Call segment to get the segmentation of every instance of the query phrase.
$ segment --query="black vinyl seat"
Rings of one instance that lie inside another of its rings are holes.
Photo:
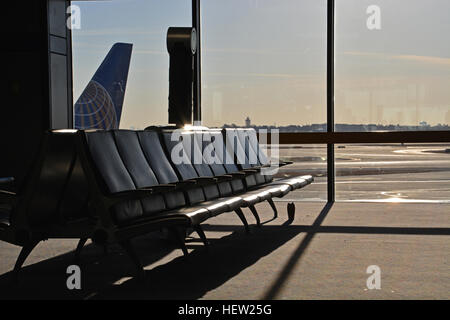
[[[87,143],[96,168],[104,182],[105,193],[118,194],[128,192],[149,190],[149,192],[138,199],[124,200],[114,205],[112,209],[117,223],[129,225],[134,221],[141,222],[146,220],[150,221],[164,217],[178,217],[182,220],[189,219],[192,225],[198,224],[205,220],[209,217],[208,212],[199,207],[187,207],[182,193],[176,187],[176,185],[169,184],[179,182],[168,178],[164,183],[160,183],[145,155],[137,132],[125,130],[115,130],[111,131],[101,131],[85,132]],[[167,176],[171,175],[170,168],[166,164],[165,168],[159,168],[161,173]],[[162,164],[166,161],[164,153],[160,153],[157,162]],[[154,153],[155,145],[151,145],[150,151]]]
[[[202,138],[196,139],[198,147],[201,143],[201,149],[206,167],[210,166],[211,175],[220,176],[227,175],[232,179],[223,184],[224,195],[234,194],[236,196],[242,197],[242,208],[248,207],[255,217],[258,226],[260,226],[260,221],[259,216],[255,207],[256,204],[266,200],[274,207],[274,205],[271,199],[274,194],[279,195],[283,192],[288,192],[287,188],[283,186],[267,187],[260,186],[265,180],[258,182],[253,172],[243,172],[239,170],[235,162],[233,152],[231,148],[227,148],[221,131],[213,130],[204,130],[195,133]]]
[[[169,153],[174,167],[179,174],[181,180],[195,180],[200,182],[201,186],[190,191],[199,192],[194,195],[188,193],[190,203],[197,203],[201,202],[201,206],[210,211],[211,216],[216,216],[222,213],[236,210],[242,206],[244,200],[240,197],[235,197],[230,194],[222,194],[218,184],[218,180],[207,164],[203,160],[201,151],[196,142],[193,132],[182,132],[182,141],[172,141],[173,132],[162,132],[165,145]],[[174,163],[174,157],[173,152],[179,152],[178,159],[182,163]],[[193,164],[194,156],[195,153],[201,157],[198,164]]]
[[[144,154],[150,167],[153,171],[157,180],[161,184],[168,184],[175,183],[179,181],[177,176],[168,160],[157,133],[153,131],[138,131],[137,134]],[[179,190],[164,194],[167,209],[173,209],[182,207],[186,205],[185,197],[182,191]]]
[[[223,169],[222,174],[216,175],[203,155],[202,144],[201,142],[202,136],[195,132],[190,132],[191,138],[191,148],[192,148],[190,156],[188,156],[197,172],[199,177],[214,178],[218,180],[214,185],[214,189],[213,198],[219,196],[218,201],[222,201],[226,203],[228,207],[228,211],[232,211],[238,208],[246,205],[246,200],[242,196],[233,196],[230,180],[232,180],[232,176],[227,176]],[[205,195],[208,195],[208,190],[206,189],[211,187],[209,186],[204,186]],[[188,146],[184,142],[184,149],[187,150]],[[195,158],[198,158],[197,162],[201,163],[196,163]]]
[[[205,133],[199,132],[193,132],[190,134],[199,138],[195,138],[192,144],[194,149],[200,154],[202,155],[202,163],[200,164],[194,165],[198,172],[201,172],[205,175],[211,177],[227,175],[226,170],[222,164],[218,165],[216,164],[212,166],[208,163],[209,161],[203,155],[204,151],[203,149],[204,145],[201,142]],[[241,198],[240,205],[242,207],[249,207],[259,202],[266,200],[270,197],[270,193],[265,192],[258,189],[253,191],[244,188],[244,184],[240,183],[242,187],[234,194]],[[218,184],[219,188],[222,184],[222,196],[226,196],[228,197],[233,195],[232,190],[234,189],[230,183],[230,179],[233,180],[232,176],[228,175],[229,179],[228,180]],[[218,163],[223,162],[219,156]],[[257,184],[256,180],[249,180],[252,181]],[[228,152],[225,149],[224,152]]]
[[[181,168],[175,168],[182,173],[181,178],[179,178],[174,168],[169,160],[170,155],[166,154],[161,143],[158,132],[154,131],[144,131],[138,133],[140,137],[144,152],[150,156],[148,158],[150,166],[155,170],[157,176],[160,175],[160,181],[169,184],[185,183],[186,187],[184,190],[187,201],[180,198],[176,201],[169,198],[170,202],[169,208],[184,212],[189,211],[191,207],[194,212],[201,212],[201,215],[206,219],[211,216],[227,211],[226,202],[215,200],[219,197],[217,187],[213,182],[203,187],[195,170],[191,165],[185,164],[181,164]],[[223,206],[217,206],[220,202]],[[204,191],[206,190],[206,197]],[[187,208],[180,208],[187,206]]]
[[[165,228],[174,234],[186,255],[185,237],[179,234],[187,228],[194,227],[206,246],[208,242],[200,224],[210,218],[226,212],[235,211],[249,232],[249,227],[241,208],[249,207],[260,226],[260,221],[254,205],[267,200],[276,212],[272,197],[281,197],[294,189],[306,185],[313,180],[310,176],[299,177],[274,181],[272,177],[262,174],[261,169],[271,164],[266,158],[258,156],[254,164],[250,162],[252,148],[259,149],[258,143],[249,143],[238,133],[231,143],[242,151],[243,161],[237,161],[237,153],[229,149],[222,130],[218,129],[198,131],[182,130],[182,140],[173,139],[173,131],[149,130],[142,131],[122,130],[90,130],[86,131],[64,130],[45,133],[42,145],[33,166],[22,187],[15,193],[0,189],[0,240],[21,246],[22,250],[13,269],[16,276],[26,258],[40,241],[51,238],[65,238],[80,239],[75,254],[79,256],[84,245],[90,237],[97,244],[119,243],[126,251],[138,269],[139,275],[143,276],[143,269],[131,243],[132,238]],[[196,133],[211,136],[210,142],[195,137]],[[208,152],[216,157],[217,161],[209,162]],[[11,179],[0,179],[0,186]],[[196,162],[196,154],[200,161]]]
[[[280,197],[285,195],[291,191],[292,187],[286,183],[276,183],[270,182],[274,179],[270,176],[269,176],[263,175],[261,171],[262,167],[258,160],[256,153],[252,154],[251,152],[250,145],[245,141],[244,136],[240,135],[238,129],[225,129],[224,133],[227,144],[232,146],[232,148],[226,148],[235,154],[233,155],[241,169],[251,173],[251,177],[254,177],[254,183],[249,185],[248,183],[249,179],[246,179],[247,185],[249,189],[257,189],[253,192],[257,194],[264,200],[268,200],[272,207],[271,198],[274,197]],[[235,171],[240,169],[236,166]]]
[[[313,176],[304,176],[292,178],[274,180],[271,173],[270,162],[261,149],[254,129],[236,129],[224,129],[221,131],[223,136],[221,140],[218,131],[214,129],[205,130],[207,135],[214,136],[215,138],[207,138],[204,144],[204,149],[210,148],[209,145],[215,145],[211,148],[218,152],[222,157],[222,162],[227,174],[242,175],[245,186],[245,193],[247,199],[254,202],[249,207],[255,216],[257,215],[254,205],[259,202],[267,200],[272,208],[276,218],[277,214],[277,210],[272,199],[274,197],[283,197],[293,190],[306,186],[313,181]],[[280,165],[285,165],[290,164],[289,162],[284,162]],[[237,192],[244,192],[242,189]],[[211,144],[207,141],[213,141]]]
[[[75,131],[66,130],[62,131],[58,130],[45,133],[42,138],[40,147],[29,171],[21,185],[16,188],[18,192],[13,192],[5,190],[0,190],[0,240],[22,247],[14,267],[13,276],[17,280],[20,269],[28,256],[39,242],[49,239],[64,238],[79,239],[92,236],[96,221],[88,213],[86,209],[88,192],[75,147],[76,135]]]
[[[242,128],[238,129],[226,129],[235,131],[238,136],[241,143],[245,145],[246,154],[252,152],[255,156],[256,162],[253,166],[264,166],[267,168],[266,170],[270,171],[271,164],[264,152],[259,145],[255,129],[251,128]],[[292,190],[298,189],[303,187],[309,184],[314,180],[312,176],[308,175],[289,178],[279,179],[273,181],[272,175],[266,173],[266,182],[272,182],[271,185],[286,184],[292,187]],[[276,165],[281,166],[292,164],[292,162],[281,162]]]
[[[194,227],[206,244],[207,242],[200,224],[211,216],[210,211],[198,202],[187,203],[185,197],[185,193],[195,190],[191,183],[186,183],[179,181],[170,164],[161,146],[161,142],[155,133],[147,131],[113,130],[107,131],[100,130],[96,131],[79,131],[79,151],[82,159],[84,170],[88,178],[92,203],[89,211],[94,215],[99,216],[101,223],[97,228],[93,238],[96,243],[111,243],[116,242],[122,245],[134,262],[140,275],[143,276],[143,269],[131,243],[132,238],[166,227],[174,236],[186,256],[187,251],[181,231],[189,227]],[[85,241],[80,241],[79,247],[83,246]]]
[[[202,200],[200,192],[193,195],[188,193],[189,203],[200,202],[202,206],[210,212],[211,217],[227,212],[235,212],[243,223],[247,232],[249,232],[249,227],[246,219],[242,211],[241,207],[247,207],[261,201],[257,196],[251,195],[232,194],[232,186],[227,182],[233,178],[224,174],[223,170],[218,176],[213,172],[208,163],[204,161],[202,149],[199,142],[196,138],[195,131],[177,130],[175,131],[164,131],[161,133],[168,155],[174,168],[178,173],[180,180],[187,181],[196,181],[200,182],[200,186],[192,191],[202,190],[204,196]],[[241,183],[242,191],[245,191],[244,185]],[[259,225],[259,217],[257,221]]]

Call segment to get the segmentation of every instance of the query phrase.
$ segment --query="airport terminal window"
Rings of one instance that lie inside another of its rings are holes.
[[[336,0],[335,49],[335,122],[337,131],[371,131],[384,130],[388,131],[403,130],[450,130],[450,92],[447,87],[450,82],[450,42],[445,40],[450,31],[450,2],[446,0]]]
[[[72,29],[73,55],[73,90],[74,104],[82,96],[78,109],[89,115],[78,119],[75,113],[75,121],[87,128],[91,122],[115,123],[120,119],[120,128],[144,128],[149,125],[168,124],[168,74],[169,58],[166,47],[166,35],[168,27],[173,26],[188,27],[192,25],[191,0],[185,0],[135,0],[115,1],[78,1],[71,3],[80,7],[81,14],[80,29]],[[112,67],[107,66],[106,70],[99,71],[100,75],[92,79],[96,71],[115,43],[132,44],[127,83],[123,81],[131,49],[126,45],[119,45],[111,55],[110,63],[114,66],[115,74]],[[122,113],[119,109],[116,116],[108,111],[97,110],[100,103],[106,101],[106,105],[119,107],[123,98]],[[86,93],[81,96],[86,87]],[[77,114],[77,105],[74,110]],[[125,91],[124,98],[122,92]]]
[[[224,125],[274,126],[283,131],[322,131],[326,125],[326,0],[308,0],[304,1],[292,0],[279,1],[273,0],[209,0],[201,2],[202,32],[202,119],[204,125],[220,127]]]
[[[283,132],[325,132],[327,128],[326,76],[327,70],[327,0],[284,0],[205,0],[201,2],[202,92],[202,123],[208,127],[243,126],[266,129],[276,128]],[[450,32],[450,23],[447,18],[450,7],[447,0],[432,0],[426,3],[421,0],[336,0],[335,49],[335,131],[347,131],[448,130],[450,123],[450,92],[447,87],[450,80],[450,44],[441,37]],[[133,44],[120,128],[138,128],[167,123],[169,58],[166,49],[166,34],[168,26],[190,26],[192,22],[191,0],[164,1],[130,0],[125,4],[119,1],[104,2],[76,1],[82,11],[82,28],[73,32],[74,102],[88,86],[83,101],[92,121],[100,117],[92,111],[98,101],[91,103],[93,92],[104,101],[117,99],[108,88],[102,93],[98,86],[87,84],[115,42]],[[450,166],[447,156],[450,144],[403,145],[399,143],[389,144],[353,145],[336,145],[337,200],[375,200],[416,199],[439,201],[448,196],[449,190],[445,185]],[[326,200],[327,187],[326,145],[296,145],[280,145],[280,157],[294,161],[293,165],[280,169],[279,176],[313,174],[317,181],[305,192],[291,195],[292,200]],[[111,81],[118,95],[124,87],[122,81]],[[429,189],[421,189],[428,173],[432,182]],[[417,181],[406,189],[399,188],[406,180]],[[115,118],[103,112],[103,120],[113,122]]]
[[[431,202],[448,203],[450,198],[450,144],[410,144],[391,143],[383,144],[360,145],[356,144],[336,146],[336,199],[342,201],[356,201],[405,203],[422,202]]]

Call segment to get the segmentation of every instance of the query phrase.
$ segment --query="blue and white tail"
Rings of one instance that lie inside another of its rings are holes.
[[[112,47],[93,77],[77,101],[74,107],[75,119],[75,129],[115,129],[119,128],[120,121],[125,93],[132,50],[132,44],[122,43],[115,43]]]

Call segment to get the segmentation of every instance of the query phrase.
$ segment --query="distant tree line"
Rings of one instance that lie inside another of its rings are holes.
[[[450,130],[450,126],[447,124],[440,124],[432,126],[427,124],[422,124],[418,126],[397,125],[365,124],[336,124],[335,129],[340,132],[362,132],[385,131],[441,131]],[[289,125],[285,126],[263,125],[251,125],[250,128],[261,129],[277,129],[281,132],[326,132],[327,128],[327,124],[312,124],[308,125]],[[236,128],[243,126],[238,125],[234,124],[224,124],[223,128]]]

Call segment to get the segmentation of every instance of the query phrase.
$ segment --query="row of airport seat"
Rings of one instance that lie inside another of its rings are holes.
[[[260,227],[260,221],[255,205],[267,200],[277,214],[272,197],[282,197],[291,191],[306,186],[314,180],[311,176],[306,176],[274,180],[271,174],[271,164],[258,143],[254,129],[222,129],[171,130],[155,128],[150,130],[53,131],[47,134],[35,165],[25,186],[16,194],[5,191],[0,191],[0,203],[7,204],[0,207],[0,239],[23,247],[14,269],[16,275],[28,255],[40,241],[49,238],[79,238],[79,243],[75,252],[78,258],[84,245],[89,238],[99,244],[118,243],[125,249],[136,265],[139,275],[143,277],[143,269],[131,243],[133,238],[165,227],[174,235],[185,255],[185,230],[192,227],[207,246],[208,241],[200,224],[206,220],[226,212],[235,212],[249,233],[249,226],[241,208],[249,208]]]

